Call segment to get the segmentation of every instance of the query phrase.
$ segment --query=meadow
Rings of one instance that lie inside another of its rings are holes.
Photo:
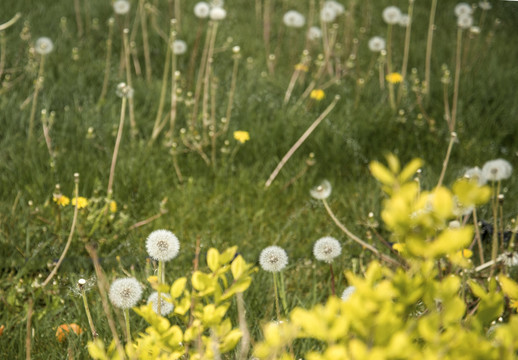
[[[55,359],[86,358],[320,359],[437,358],[436,355],[511,359],[518,349],[518,294],[515,241],[518,193],[512,168],[518,166],[518,105],[516,101],[518,4],[511,1],[470,2],[462,8],[454,1],[353,0],[330,2],[315,0],[214,0],[205,6],[186,0],[0,1],[0,358]],[[134,277],[144,293],[130,306],[105,301],[115,278]],[[159,228],[173,232],[180,247],[162,259],[149,244],[150,234]],[[153,289],[170,295],[175,309],[163,319],[145,305]],[[339,240],[336,258],[318,257],[314,242],[326,236]],[[263,249],[277,245],[288,255],[285,266],[268,268],[268,259],[282,262],[283,253],[261,258]],[[426,335],[427,326],[446,336],[449,329],[467,335],[454,341]],[[338,301],[347,286],[356,286],[353,296]],[[360,311],[368,298],[375,302],[368,314]],[[395,5],[409,17],[385,11]],[[82,332],[76,337],[70,327],[66,324],[78,324]],[[483,170],[476,176],[464,176],[476,166]],[[393,329],[389,338],[372,329]]]

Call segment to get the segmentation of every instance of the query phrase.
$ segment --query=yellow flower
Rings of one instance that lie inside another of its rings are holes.
[[[510,303],[510,307],[516,310],[518,310],[518,300],[511,299]]]
[[[63,207],[68,205],[70,203],[70,199],[66,196],[62,195],[54,195],[53,197],[53,201],[57,203],[56,204]]]
[[[308,71],[308,67],[305,65],[301,63],[299,63],[295,65],[295,70],[300,71],[308,72],[306,71]]]
[[[244,143],[249,140],[250,140],[250,136],[248,132],[246,131],[234,131],[233,135],[235,140],[239,141],[240,143]]]
[[[110,201],[109,208],[110,208],[110,212],[115,213],[117,210],[117,204],[114,200]]]
[[[403,78],[401,74],[396,72],[393,72],[386,75],[386,79],[389,83],[394,84],[402,82]]]
[[[313,89],[310,94],[310,98],[314,99],[317,101],[318,101],[322,100],[325,96],[325,94],[323,90],[321,89]]]
[[[463,249],[462,251],[458,251],[456,255],[458,256],[462,256],[464,258],[468,259],[472,257],[473,253],[470,249]]]
[[[80,209],[84,208],[88,205],[88,201],[86,198],[82,197],[78,197],[77,200],[77,205],[78,209]],[[76,204],[76,198],[73,198],[72,201],[72,205],[75,206]]]
[[[404,251],[405,247],[405,245],[406,244],[396,243],[392,245],[392,248],[398,252],[400,253]]]

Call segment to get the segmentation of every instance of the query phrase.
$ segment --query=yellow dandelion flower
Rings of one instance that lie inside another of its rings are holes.
[[[117,210],[117,204],[116,202],[112,200],[109,204],[110,212],[115,213]]]
[[[511,299],[510,303],[510,307],[516,310],[518,310],[518,300],[512,299]]]
[[[78,197],[77,200],[77,205],[78,209],[80,209],[84,208],[88,205],[88,201],[86,198],[82,197]],[[72,201],[72,205],[75,206],[76,204],[76,198],[73,198]]]
[[[250,140],[250,136],[248,132],[246,131],[234,131],[233,135],[235,140],[239,141],[240,143],[244,143],[249,140]]]
[[[458,256],[462,256],[464,258],[468,259],[472,257],[473,253],[470,249],[463,249],[462,251],[458,251],[456,255]]]
[[[396,84],[402,82],[403,78],[401,74],[396,72],[393,72],[386,75],[386,79],[389,83],[394,84]]]
[[[325,96],[325,94],[323,90],[321,89],[313,89],[310,94],[310,98],[314,99],[314,100],[318,101],[322,100]]]
[[[299,63],[295,65],[295,70],[300,71],[306,72],[308,71],[308,67],[305,65],[301,63]]]
[[[53,201],[58,205],[63,207],[67,206],[70,202],[70,200],[67,196],[63,195],[54,195],[53,197]]]

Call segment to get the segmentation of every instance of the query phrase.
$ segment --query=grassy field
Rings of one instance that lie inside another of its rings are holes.
[[[67,345],[56,342],[55,331],[60,324],[75,322],[88,329],[82,300],[75,289],[78,278],[95,279],[94,269],[84,245],[96,244],[103,268],[110,279],[129,271],[144,283],[151,272],[144,243],[151,230],[164,228],[175,232],[181,244],[179,257],[167,265],[166,281],[190,274],[198,240],[201,245],[200,263],[204,265],[208,247],[223,249],[235,245],[248,262],[257,263],[260,251],[271,244],[285,248],[290,260],[284,273],[289,308],[318,304],[329,296],[327,270],[312,258],[313,241],[323,236],[334,236],[343,244],[342,256],[335,262],[338,292],[346,287],[343,270],[351,269],[360,274],[371,256],[336,227],[320,202],[309,196],[309,190],[325,178],[334,186],[328,202],[339,219],[352,231],[378,245],[372,229],[388,237],[379,216],[384,195],[369,171],[369,161],[380,160],[390,151],[405,163],[418,156],[425,161],[419,178],[424,189],[436,186],[451,136],[445,118],[443,66],[452,72],[446,95],[450,109],[453,102],[457,29],[453,1],[439,1],[431,62],[431,80],[428,95],[415,92],[424,79],[430,5],[416,1],[411,34],[407,76],[401,85],[386,82],[380,90],[379,55],[370,51],[367,44],[372,35],[387,37],[387,26],[380,15],[387,5],[396,5],[407,13],[407,1],[344,1],[348,13],[336,18],[336,44],[331,49],[332,71],[317,76],[325,51],[322,40],[309,43],[308,72],[302,71],[286,104],[284,97],[306,43],[305,29],[287,28],[281,20],[286,10],[297,9],[309,19],[312,1],[272,0],[270,50],[275,57],[269,60],[265,50],[263,13],[258,13],[257,1],[226,0],[227,17],[219,22],[207,92],[207,125],[203,125],[203,90],[194,127],[190,128],[193,106],[208,21],[194,17],[192,1],[141,1],[146,10],[150,77],[146,79],[146,58],[137,1],[132,1],[129,14],[115,17],[109,0],[79,1],[79,19],[72,1],[0,1],[0,23],[5,23],[19,12],[22,17],[0,34],[0,325],[6,325],[0,338],[0,358],[22,358],[26,351],[26,326],[29,304],[33,302],[32,359],[61,359],[67,357]],[[502,158],[518,166],[518,105],[516,101],[518,3],[494,1],[491,11],[474,10],[474,23],[480,31],[463,30],[456,127],[458,142],[454,143],[444,182],[448,186],[470,167],[483,165],[488,160]],[[186,41],[187,53],[176,56],[177,119],[171,134],[167,115],[171,109],[170,71],[163,111],[165,126],[154,142],[150,142],[159,106],[166,55],[171,14],[176,14],[180,7],[176,38]],[[253,338],[260,339],[260,325],[275,318],[271,275],[259,270],[244,297]],[[121,98],[116,95],[117,83],[127,82],[122,29],[129,28],[135,129],[131,127],[128,107],[113,179],[113,195],[106,201],[110,169],[121,112]],[[74,173],[79,173],[79,194],[90,201],[79,213],[71,246],[53,281],[44,288],[36,286],[45,280],[62,253],[70,232],[74,208],[57,206],[53,200],[57,183],[63,196],[74,197]],[[269,188],[264,184],[283,156],[337,96],[341,97],[328,115],[288,161]],[[518,214],[515,205],[518,195],[513,177],[504,184],[504,223],[508,229]],[[391,58],[393,70],[401,73],[406,28],[396,25],[392,30]],[[51,38],[55,49],[43,58],[34,51],[35,40],[43,36]],[[88,358],[86,344],[90,335],[87,331],[71,345],[77,358]],[[322,101],[302,96],[312,81],[326,93]],[[108,37],[112,40],[106,96],[100,100],[105,74]],[[94,318],[103,316],[96,288],[89,295]],[[248,131],[250,140],[240,144],[232,135],[237,130]],[[99,321],[98,330],[105,342],[111,339],[107,324]],[[229,93],[234,94],[228,127],[220,120],[228,115]],[[482,207],[478,217],[491,222],[491,209]],[[133,316],[135,333],[145,328],[144,321]],[[389,88],[395,86],[397,106],[391,108]],[[221,133],[211,138],[209,126],[212,119]],[[112,199],[117,205],[116,213],[103,208]],[[33,134],[28,134],[32,108],[35,112]],[[197,137],[210,139],[202,148],[196,146]],[[113,34],[109,36],[108,18],[114,17]],[[231,49],[240,46],[239,61]],[[237,75],[233,79],[233,67],[237,62]]]

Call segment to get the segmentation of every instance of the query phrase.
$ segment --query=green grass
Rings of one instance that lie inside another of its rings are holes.
[[[346,286],[342,271],[370,258],[332,223],[320,203],[310,198],[309,189],[325,178],[334,184],[330,204],[342,222],[364,238],[368,213],[372,211],[378,221],[384,195],[367,170],[370,160],[383,160],[384,153],[393,152],[405,163],[415,156],[426,160],[421,182],[426,189],[437,183],[449,138],[444,116],[440,66],[445,63],[454,75],[455,30],[454,1],[439,2],[432,66],[432,92],[425,111],[436,122],[433,130],[419,116],[412,92],[402,99],[403,118],[391,111],[386,92],[380,92],[376,72],[365,85],[356,104],[358,77],[365,77],[371,58],[366,43],[371,36],[387,34],[380,13],[389,1],[357,2],[354,32],[359,49],[355,68],[337,84],[330,86],[322,103],[305,103],[297,109],[293,105],[306,86],[297,85],[290,103],[284,107],[282,99],[304,43],[302,32],[281,26],[283,10],[295,8],[306,14],[308,2],[275,1],[273,31],[284,36],[272,39],[272,48],[280,48],[274,77],[267,74],[261,28],[256,22],[253,6],[244,1],[227,1],[228,18],[220,24],[216,48],[231,36],[230,46],[240,45],[242,54],[229,132],[220,141],[229,140],[231,150],[237,145],[231,134],[235,130],[249,130],[251,140],[240,147],[234,158],[219,153],[217,170],[207,167],[195,152],[179,156],[179,166],[186,180],[182,184],[176,176],[172,157],[162,135],[152,147],[147,146],[157,110],[166,46],[150,27],[153,80],[149,83],[133,74],[138,136],[133,140],[126,122],[115,175],[114,196],[119,208],[117,226],[110,223],[89,235],[91,224],[82,216],[72,246],[50,290],[42,291],[31,287],[32,280],[49,275],[48,265],[59,258],[70,229],[72,207],[63,208],[63,224],[56,228],[57,213],[51,197],[57,183],[65,195],[72,197],[74,172],[80,173],[80,195],[88,198],[105,196],[121,101],[115,94],[115,86],[125,78],[118,75],[121,44],[119,24],[116,23],[109,92],[104,103],[96,107],[103,80],[107,20],[113,13],[108,1],[89,1],[90,16],[98,24],[78,40],[72,1],[32,1],[3,0],[0,5],[1,23],[20,11],[23,18],[4,32],[7,40],[6,64],[0,91],[0,309],[0,324],[7,326],[0,340],[0,358],[16,358],[25,353],[25,326],[28,297],[35,297],[33,359],[56,359],[65,357],[66,347],[55,342],[55,327],[64,322],[77,322],[88,328],[81,300],[70,291],[80,276],[91,277],[94,271],[83,245],[97,242],[105,271],[111,276],[119,273],[116,255],[126,269],[133,267],[141,280],[145,280],[145,238],[153,229],[170,228],[181,241],[181,255],[166,267],[169,281],[190,272],[197,238],[202,241],[202,256],[210,246],[222,250],[235,244],[248,262],[256,262],[261,249],[274,243],[285,248],[291,260],[285,274],[289,305],[309,307],[328,296],[327,269],[312,258],[312,243],[324,234],[336,237],[344,243],[343,256],[336,264],[339,292]],[[473,50],[461,77],[457,130],[460,142],[454,146],[445,184],[461,176],[465,169],[502,156],[517,167],[518,108],[514,94],[518,77],[516,62],[518,48],[515,44],[518,7],[515,3],[495,2],[480,35],[472,40]],[[245,298],[254,335],[259,337],[259,324],[274,317],[271,276],[258,272]],[[28,49],[39,36],[49,36],[56,46],[46,60],[44,86],[39,96],[35,125],[35,142],[26,143],[30,104],[19,108],[32,93],[39,60]],[[409,68],[417,68],[419,78],[424,78],[424,58],[429,8],[416,1]],[[270,189],[264,189],[264,182],[287,151],[336,95],[342,98],[334,110],[287,163]],[[214,66],[218,81],[218,118],[225,112],[232,68],[231,51],[216,53]],[[55,165],[51,168],[41,127],[40,110],[55,111],[51,137],[56,154]],[[198,23],[185,0],[182,4],[184,24],[178,35],[192,48]],[[516,217],[517,191],[512,178],[506,185],[505,221]],[[394,65],[399,70],[402,55],[404,31],[397,27],[394,36]],[[149,224],[132,230],[129,226],[159,213],[161,201],[166,199],[164,215]],[[285,187],[304,167],[309,153],[314,153],[316,161],[299,180]],[[74,345],[81,358],[87,358],[85,346],[89,336],[85,333]],[[158,20],[162,31],[168,30],[167,9],[161,5]],[[135,38],[140,66],[144,65],[140,30]],[[186,125],[186,108],[179,108],[178,128]],[[102,316],[100,303],[91,296],[94,316]],[[179,58],[179,70],[186,73],[189,55]],[[25,25],[32,36],[26,42],[19,35]],[[109,339],[108,327],[97,322],[104,339]],[[490,220],[490,211],[482,208],[480,217]],[[139,320],[131,328],[142,331],[144,324]],[[88,128],[93,128],[94,138],[87,138]],[[404,9],[406,2],[399,1],[394,3]],[[132,2],[131,20],[137,3]],[[74,47],[79,57],[72,60]]]

